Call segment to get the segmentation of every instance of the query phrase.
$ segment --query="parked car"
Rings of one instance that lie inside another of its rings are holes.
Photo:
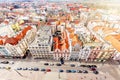
[[[1,67],[1,69],[6,69],[6,67]]]
[[[28,68],[29,71],[30,69],[30,71],[35,69],[31,68]]]
[[[93,67],[91,65],[87,65],[88,69],[89,68]]]
[[[64,72],[64,70],[60,69],[59,72]]]
[[[56,66],[61,66],[61,64],[59,63],[57,63]]]
[[[10,63],[7,61],[2,61],[1,63],[6,64]]]
[[[72,64],[69,66],[74,67],[75,67],[75,64]]]
[[[50,64],[50,66],[54,66],[54,64]]]
[[[76,73],[76,70],[71,70],[72,73]]]
[[[77,70],[77,73],[82,73],[82,71],[81,70]]]
[[[28,68],[23,68],[23,70],[28,70]]]
[[[66,70],[66,73],[71,73],[71,70]]]
[[[99,72],[95,70],[95,71],[92,72],[95,74],[99,74]]]
[[[22,68],[17,68],[17,70],[22,70]]]
[[[92,67],[97,68],[97,66],[95,65],[91,65]]]
[[[89,69],[92,71],[96,71],[96,68],[92,67]]]
[[[14,61],[9,61],[10,64],[14,64]]]
[[[48,66],[50,64],[48,63],[44,63],[44,65]]]
[[[45,69],[41,69],[41,71],[47,71]]]
[[[10,67],[6,67],[7,70],[10,70],[12,68]]]
[[[88,73],[88,71],[87,70],[83,70],[82,73]]]
[[[51,72],[51,69],[46,69],[46,72]]]
[[[35,67],[32,69],[35,71],[39,71],[39,68]]]
[[[80,67],[87,67],[87,65],[80,65]]]

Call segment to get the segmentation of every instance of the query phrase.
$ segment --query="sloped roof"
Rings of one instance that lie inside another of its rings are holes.
[[[78,41],[78,35],[76,34],[74,34],[74,29],[72,28],[67,28],[67,31],[68,29],[70,39],[72,39],[72,46],[74,46],[78,43],[81,47],[83,44],[79,39]]]
[[[62,40],[59,39],[59,37],[54,37],[53,39],[55,43],[54,46],[55,50],[58,49],[62,51],[63,51],[69,48],[68,40],[67,33],[64,31],[61,36]]]
[[[5,44],[8,43],[12,45],[16,45],[18,42],[18,40],[16,38],[12,37],[11,38],[7,38],[5,42]]]
[[[17,35],[15,36],[17,37],[13,37],[3,36],[5,37],[1,36],[0,37],[0,45],[2,45],[8,43],[12,45],[16,45],[23,37],[24,39],[25,34],[26,36],[27,31],[31,29],[33,27],[29,26],[25,28],[21,31],[23,32],[21,32]]]
[[[4,44],[3,43],[3,40],[0,40],[0,45]]]
[[[58,37],[54,37],[53,39],[55,43],[54,46],[55,49],[60,49],[60,44],[59,46],[60,41]]]
[[[105,40],[109,42],[110,42],[110,43],[114,48],[120,52],[120,40],[119,42],[120,39],[115,38],[113,35],[109,35],[105,37]]]

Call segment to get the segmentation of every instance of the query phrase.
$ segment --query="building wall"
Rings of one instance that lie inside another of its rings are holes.
[[[34,29],[31,29],[31,31],[30,29],[28,33],[30,34],[26,34],[26,38],[25,36],[21,41],[19,41],[17,45],[13,45],[9,44],[8,43],[4,45],[1,49],[2,53],[1,51],[2,56],[8,57],[6,56],[15,57],[23,57],[24,56],[26,51],[28,47],[28,44],[32,41],[34,40],[35,34]],[[27,38],[27,36],[28,36],[28,37]]]
[[[29,48],[31,55],[32,53],[33,58],[42,58],[40,59],[44,58],[43,59],[49,58],[53,58],[53,56],[51,54],[52,41],[51,30],[51,29],[48,25],[47,27],[45,26],[43,27],[41,27],[40,30],[38,30],[35,40],[31,43],[33,44],[30,44],[28,48]]]

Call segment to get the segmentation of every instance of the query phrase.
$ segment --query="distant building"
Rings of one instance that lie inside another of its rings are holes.
[[[0,36],[6,36],[6,34],[9,38],[10,37],[15,35],[15,33],[11,27],[11,25],[8,25],[4,23],[1,23],[0,26]]]

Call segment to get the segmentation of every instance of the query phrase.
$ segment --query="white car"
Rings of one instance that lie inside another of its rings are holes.
[[[14,61],[9,61],[9,64],[14,64]]]

